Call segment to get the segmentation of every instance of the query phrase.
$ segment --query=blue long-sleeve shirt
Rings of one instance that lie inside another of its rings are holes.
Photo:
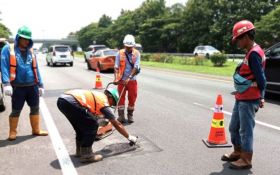
[[[260,89],[261,93],[261,98],[264,98],[266,85],[266,80],[263,67],[262,64],[262,59],[258,53],[254,51],[249,55],[249,66],[253,73],[256,79],[257,84],[259,89]]]
[[[14,48],[17,63],[16,72],[16,79],[12,82],[10,82],[10,45],[7,44],[2,50],[1,55],[1,62],[2,82],[4,84],[11,84],[14,86],[26,86],[35,85],[35,78],[32,66],[32,55],[30,50],[28,50],[32,47],[33,43],[31,39],[30,42],[25,54],[22,53],[19,48],[18,45],[19,36],[16,36]],[[37,65],[38,81],[39,81],[38,85],[43,88],[43,84],[38,65],[37,61],[36,60]]]

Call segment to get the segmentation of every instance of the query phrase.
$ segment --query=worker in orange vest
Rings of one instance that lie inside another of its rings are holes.
[[[40,123],[39,110],[39,97],[44,94],[44,88],[36,58],[34,54],[32,48],[33,44],[31,31],[28,27],[24,26],[18,30],[15,40],[15,44],[7,44],[2,50],[1,60],[2,82],[4,85],[4,92],[6,96],[11,96],[12,100],[12,111],[9,117],[10,130],[8,140],[15,140],[17,133],[17,129],[19,117],[25,102],[26,101],[30,108],[30,121],[32,129],[32,134],[39,136],[45,136],[49,134],[45,131],[40,130],[39,121]]]
[[[238,65],[234,74],[234,85],[236,90],[233,94],[235,95],[235,103],[232,114],[229,129],[232,143],[234,146],[234,151],[230,154],[224,154],[221,159],[230,162],[230,168],[235,169],[248,169],[252,168],[253,144],[253,132],[255,124],[255,115],[259,108],[264,108],[264,95],[266,84],[266,79],[264,74],[265,62],[265,55],[263,49],[254,41],[255,35],[255,28],[252,22],[243,19],[235,24],[232,31],[232,42],[237,44],[240,49],[244,49],[246,51],[246,55],[242,63]]]
[[[135,109],[135,104],[137,96],[137,92],[138,90],[136,76],[140,71],[140,52],[134,48],[135,44],[135,40],[134,36],[130,35],[126,35],[123,41],[124,46],[125,48],[120,50],[117,56],[116,55],[115,66],[115,81],[114,79],[115,84],[118,84],[118,88],[119,94],[121,94],[120,100],[118,106],[118,115],[119,115],[118,119],[121,123],[125,123],[126,121],[124,111],[125,113],[125,102],[126,90],[128,93],[128,100],[127,115],[127,119],[128,123],[132,123],[134,122],[133,113]]]
[[[99,125],[98,123],[98,119],[103,117],[109,120],[119,133],[121,134],[130,141],[130,144],[136,144],[138,137],[128,134],[128,133],[121,123],[116,120],[113,112],[110,107],[116,105],[119,99],[119,97],[117,89],[109,88],[103,93],[98,91],[88,90],[72,90],[68,91],[63,94],[58,98],[57,105],[59,109],[67,118],[76,132],[76,156],[80,158],[81,163],[87,163],[101,161],[103,158],[103,156],[92,152],[92,146],[96,137]]]

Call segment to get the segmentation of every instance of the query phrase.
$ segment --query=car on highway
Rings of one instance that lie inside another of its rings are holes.
[[[73,66],[73,56],[71,54],[71,48],[67,45],[54,45],[49,47],[48,52],[46,57],[46,61],[48,66],[65,65],[70,64],[68,65]]]
[[[42,53],[44,54],[48,52],[48,49],[46,48],[42,48]]]
[[[195,47],[193,54],[196,56],[203,56],[207,58],[208,58],[212,55],[214,54],[218,54],[221,53],[221,52],[212,46],[206,45],[202,45]]]
[[[97,70],[97,67],[100,71],[109,70],[113,70],[114,68],[115,59],[118,52],[118,50],[114,49],[102,49],[104,50],[99,50],[95,52],[91,58],[87,61],[87,65],[89,70]]]
[[[0,80],[0,112],[3,112],[5,109],[5,102],[4,95],[3,84],[1,82],[1,77]],[[8,43],[5,38],[0,38],[0,64],[1,62],[1,52],[3,47]],[[0,78],[1,76],[1,63],[0,65]]]
[[[136,43],[134,47],[136,49],[140,52],[143,52],[143,49],[141,44],[137,43]]]
[[[276,94],[280,94],[280,42],[276,44],[265,50],[266,60],[265,74],[267,82],[266,92],[274,93]]]
[[[33,51],[35,55],[39,54],[39,50],[37,48],[33,48]]]
[[[104,49],[108,49],[108,47],[104,45],[90,45],[86,50],[84,53],[84,58],[86,63],[90,58],[91,58],[96,51]]]

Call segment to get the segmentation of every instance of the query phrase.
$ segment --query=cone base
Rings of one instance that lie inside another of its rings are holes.
[[[232,147],[232,145],[228,143],[224,144],[213,144],[208,142],[207,139],[202,139],[202,140],[207,147],[210,148],[219,148]]]

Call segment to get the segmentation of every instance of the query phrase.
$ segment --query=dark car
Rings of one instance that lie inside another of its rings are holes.
[[[265,73],[267,81],[267,86],[266,91],[270,93],[273,93],[280,94],[280,42],[265,50],[266,60],[266,64]]]

